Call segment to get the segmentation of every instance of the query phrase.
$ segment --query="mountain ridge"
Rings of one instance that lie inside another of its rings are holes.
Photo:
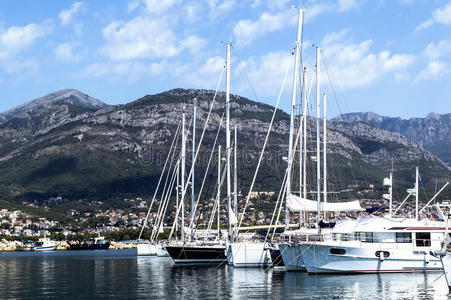
[[[402,119],[398,117],[390,117],[384,116],[371,112],[357,112],[344,114],[333,119],[348,122],[363,122],[391,132],[397,132],[418,143],[436,155],[451,166],[451,113],[444,114],[440,114],[432,112],[428,114],[425,118],[418,118]]]

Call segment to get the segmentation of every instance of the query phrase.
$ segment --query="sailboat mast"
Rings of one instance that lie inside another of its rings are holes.
[[[419,220],[419,169],[420,168],[416,167],[416,173],[415,190],[416,200],[415,215],[417,220]]]
[[[320,177],[321,173],[320,166],[320,59],[319,57],[320,53],[320,49],[318,46],[316,49],[316,105],[317,103],[316,110],[316,128],[317,150],[316,160],[317,164],[317,204],[318,222],[321,218],[321,186]]]
[[[176,176],[176,210],[179,206],[179,198],[180,180],[180,159],[179,161],[178,159],[176,169],[177,167]],[[175,222],[175,231],[176,233],[175,238],[177,241],[178,223],[178,218],[176,215]]]
[[[323,195],[324,193],[323,198],[324,199],[323,203],[326,204],[327,202],[327,121],[326,116],[327,118],[326,109],[326,92],[324,92],[323,95]],[[324,217],[326,221],[327,219],[327,213],[328,212],[324,211]]]
[[[286,192],[287,199],[291,194],[291,175],[293,152],[293,146],[294,124],[294,119],[296,104],[298,73],[300,55],[300,45],[302,29],[303,15],[303,10],[299,8],[298,15],[298,27],[296,43],[295,52],[295,60],[293,76],[292,97],[291,108],[289,137],[288,154],[287,177]],[[288,206],[285,204],[285,230],[288,230],[289,226],[290,219]]]
[[[194,240],[194,207],[195,187],[195,168],[193,165],[191,184],[191,227],[191,240]],[[194,103],[193,114],[193,120],[192,141],[192,161],[194,165],[195,156],[195,152],[196,140],[195,135],[196,137],[196,118],[197,108],[195,104]]]
[[[218,241],[220,238],[220,208],[221,188],[221,145],[219,145],[218,148],[218,175],[217,182],[218,186],[217,203],[217,221],[218,237]]]
[[[185,124],[185,108],[183,108],[182,119],[182,143],[181,148],[182,146],[181,153],[181,188],[182,192],[181,199],[181,239],[184,243],[185,240],[184,233],[184,214],[185,206],[184,208],[185,188],[185,161],[186,145]]]
[[[238,190],[238,186],[237,169],[237,143],[237,126],[235,123],[234,140],[234,185],[234,204],[233,208],[234,212],[234,215],[237,216],[238,207],[237,206],[237,201],[238,193],[237,195]]]
[[[308,103],[307,94],[307,86],[308,85],[304,84],[305,88],[304,89],[304,98],[303,119],[303,171],[303,198],[307,200],[307,167],[306,169],[307,163],[307,124],[308,120],[307,115],[307,107]],[[307,81],[307,72],[305,67],[303,71],[304,82],[306,83]]]
[[[392,209],[393,189],[392,187],[393,183],[393,172],[390,172],[390,180],[389,193],[390,197],[389,208],[390,215],[389,213],[390,219],[392,216]]]
[[[231,222],[230,218],[231,208],[231,179],[230,156],[231,145],[230,137],[230,78],[230,49],[231,45],[229,42],[226,49],[226,162],[227,184],[227,205],[228,227],[228,235],[229,241],[231,238]]]

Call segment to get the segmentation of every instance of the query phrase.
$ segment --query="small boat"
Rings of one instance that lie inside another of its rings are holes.
[[[45,238],[40,238],[33,249],[35,251],[51,251],[56,250],[57,246],[61,243],[60,242],[51,240],[50,238],[44,237]]]
[[[111,243],[104,238],[104,237],[100,235],[93,240],[91,240],[85,241],[81,243],[76,243],[70,244],[70,250],[105,250],[109,249],[110,244]]]

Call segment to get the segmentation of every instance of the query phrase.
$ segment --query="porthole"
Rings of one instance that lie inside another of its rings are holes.
[[[383,254],[384,258],[388,258],[390,256],[390,252],[386,251],[376,251],[375,254],[376,257],[380,258],[380,253],[383,252]]]
[[[346,250],[345,249],[337,248],[331,248],[330,251],[331,254],[342,255],[346,254]]]

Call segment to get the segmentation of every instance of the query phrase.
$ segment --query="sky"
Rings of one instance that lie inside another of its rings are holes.
[[[384,115],[406,118],[426,116],[430,112],[451,113],[451,1],[445,0],[209,0],[141,0],[115,1],[19,0],[0,3],[0,112],[59,89],[70,88],[78,89],[109,104],[121,104],[135,100],[147,94],[154,94],[174,88],[193,88],[216,89],[224,65],[226,43],[232,42],[231,63],[231,92],[255,100],[274,105],[287,72],[280,107],[288,111],[291,101],[293,62],[293,49],[296,39],[298,7],[305,10],[302,40],[302,59],[307,71],[307,83],[310,84],[314,71],[316,46],[321,47],[321,89],[328,94],[328,118],[346,112],[371,111]],[[312,104],[315,96],[313,91],[309,99]],[[224,79],[219,88],[225,90]]]

